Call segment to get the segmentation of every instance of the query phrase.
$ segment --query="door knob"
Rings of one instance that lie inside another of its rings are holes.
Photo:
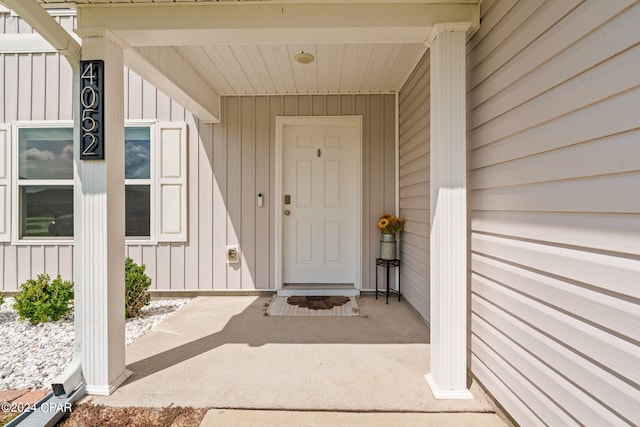
[[[291,210],[285,210],[284,213],[286,216],[289,216],[291,212],[289,211]]]

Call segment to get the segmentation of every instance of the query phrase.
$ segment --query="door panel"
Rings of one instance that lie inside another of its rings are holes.
[[[296,262],[299,264],[308,264],[313,262],[312,250],[313,246],[313,222],[309,221],[297,221],[296,224],[297,229],[296,232]]]
[[[354,196],[356,177],[355,131],[352,125],[330,125],[326,126],[304,125],[286,125],[283,132],[283,194],[291,196],[290,204],[284,204],[283,229],[283,283],[355,283],[356,267],[356,205]]]
[[[325,169],[324,173],[325,183],[325,187],[324,191],[325,201],[324,208],[342,208],[342,188],[341,184],[342,176],[342,163],[341,159],[325,159],[324,165]]]
[[[313,193],[314,189],[313,184],[313,167],[312,160],[304,158],[302,159],[297,159],[295,179],[298,181],[295,184],[296,189],[294,199],[294,205],[298,208],[313,208]]]
[[[338,221],[325,221],[325,263],[340,263],[342,258],[341,239],[341,223]]]

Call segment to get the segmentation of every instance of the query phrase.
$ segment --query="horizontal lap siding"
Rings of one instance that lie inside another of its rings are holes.
[[[640,423],[637,409],[640,404],[640,207],[640,115],[640,75],[637,70],[640,59],[640,3],[632,1],[580,2],[493,0],[482,3],[482,28],[468,43],[468,83],[469,206],[471,219],[471,370],[520,425],[623,425]]]
[[[430,217],[429,213],[430,197],[430,140],[429,56],[427,52],[399,93],[399,145],[400,155],[399,162],[400,216],[406,219],[405,230],[401,234],[400,257],[403,261],[401,282],[402,291],[406,298],[427,321],[430,317],[430,284],[429,253]]]

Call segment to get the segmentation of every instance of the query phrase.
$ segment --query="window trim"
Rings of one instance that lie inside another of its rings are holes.
[[[125,120],[125,127],[150,127],[150,175],[149,179],[125,179],[125,187],[128,185],[150,185],[150,236],[135,236],[129,237],[125,236],[125,244],[138,244],[142,245],[146,244],[153,245],[157,244],[157,235],[155,229],[157,212],[155,208],[156,192],[156,185],[153,184],[156,182],[156,168],[155,163],[157,148],[157,129],[158,125],[156,120]]]
[[[73,237],[58,236],[58,237],[45,239],[40,237],[26,238],[20,236],[20,232],[21,228],[20,223],[20,197],[21,179],[19,179],[19,165],[20,151],[19,130],[27,128],[37,129],[38,128],[66,128],[73,127],[73,121],[19,121],[11,123],[12,133],[12,145],[13,149],[11,162],[12,166],[12,181],[11,236],[11,244],[17,244],[27,245],[50,244],[68,245],[73,243]],[[33,182],[28,185],[52,185],[71,186],[73,189],[74,181],[73,176],[71,179],[57,180],[28,180]]]
[[[62,236],[49,238],[36,237],[32,238],[20,237],[20,182],[25,180],[20,180],[18,176],[19,164],[19,129],[28,128],[74,128],[74,122],[67,120],[39,120],[35,121],[12,121],[10,125],[12,146],[11,159],[11,196],[10,222],[11,230],[11,244],[16,246],[31,245],[52,245],[71,246],[75,244],[75,238]],[[156,159],[158,127],[158,120],[125,120],[125,127],[149,127],[151,147],[150,152],[150,179],[125,179],[125,185],[150,185],[150,236],[132,237],[125,237],[125,245],[157,245],[156,220],[156,164]],[[73,179],[67,180],[33,180],[29,185],[67,185],[75,186],[75,174]]]

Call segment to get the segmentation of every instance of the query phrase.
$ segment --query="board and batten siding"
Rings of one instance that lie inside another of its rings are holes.
[[[232,291],[263,289],[274,289],[275,259],[274,199],[275,191],[275,116],[335,116],[362,115],[363,122],[363,289],[374,289],[375,259],[378,255],[379,239],[376,223],[381,212],[394,210],[394,178],[395,99],[393,95],[294,95],[288,96],[222,96],[222,123],[213,125],[198,123],[199,141],[190,139],[189,152],[189,239],[186,244],[128,245],[127,254],[145,264],[157,290],[187,290],[191,289]],[[226,245],[238,245],[241,262],[237,264],[226,264]],[[139,98],[129,96],[128,116],[133,118],[132,113],[153,102],[133,102]],[[144,96],[143,79],[130,79],[128,89]],[[256,206],[258,193],[264,194],[263,207]],[[173,121],[182,119],[173,116]]]
[[[399,93],[399,182],[400,216],[406,219],[405,229],[400,235],[400,259],[402,260],[401,277],[402,292],[405,297],[428,322],[430,315],[430,272],[429,267],[430,247],[430,100],[429,53],[427,51]]]
[[[379,232],[376,227],[377,218],[384,211],[392,211],[394,204],[394,172],[395,99],[393,95],[301,95],[297,96],[263,96],[223,97],[221,124],[213,125],[213,200],[212,229],[208,232],[213,240],[213,257],[211,261],[214,289],[262,289],[273,288],[275,258],[274,213],[275,199],[275,116],[340,116],[359,115],[363,117],[363,289],[374,288],[375,259],[378,255]],[[239,267],[227,266],[224,254],[227,245],[238,244],[242,261]],[[257,193],[262,193],[265,199],[263,207],[257,207]]]
[[[23,19],[2,6],[0,6],[0,34],[31,34],[35,33],[34,29],[25,21]],[[75,10],[69,9],[55,9],[57,10],[50,9],[49,12],[58,23],[70,33],[76,27],[77,18]]]
[[[482,27],[467,44],[468,90],[469,203],[471,227],[471,371],[520,425],[640,425],[640,29],[640,5],[638,1],[601,1],[485,0],[482,4]]]
[[[363,288],[372,289],[379,237],[375,224],[381,212],[394,210],[394,169],[395,101],[393,95],[327,95],[248,97],[223,97],[223,123],[215,125],[202,123],[188,111],[132,71],[125,69],[125,120],[143,119],[164,122],[186,122],[188,135],[187,199],[188,230],[187,243],[127,244],[127,255],[144,264],[156,290],[245,290],[274,288],[274,250],[273,201],[274,189],[275,117],[279,115],[300,116],[363,115],[363,206],[363,240]],[[0,107],[0,124],[16,121],[72,120],[71,92],[72,78],[69,63],[57,53],[5,53],[0,57]],[[27,279],[43,272],[73,280],[73,246],[68,244],[27,245],[3,243],[0,247],[1,290],[14,291]],[[241,264],[226,265],[226,245],[240,246]],[[258,191],[265,195],[265,204],[261,209],[255,205]]]
[[[72,87],[72,73],[68,61],[55,52],[43,53],[0,53],[0,123],[8,125],[13,121],[72,120],[72,109],[70,98]],[[72,244],[24,245],[12,245],[8,243],[0,243],[0,291],[16,291],[20,283],[40,273],[47,273],[52,276],[60,274],[64,279],[73,279]],[[8,12],[1,12],[0,17],[0,37],[4,34],[31,34],[34,30],[20,18]],[[67,28],[73,28],[75,16],[59,16],[55,18]],[[11,227],[11,222],[7,221],[7,226]]]
[[[0,54],[0,104],[0,122],[6,126],[15,121],[39,121],[72,120],[71,94],[72,90],[72,71],[67,61],[57,53],[31,53],[9,54]],[[53,277],[59,274],[65,279],[73,280],[73,245],[53,242],[49,244],[20,244],[0,243],[0,264],[1,278],[0,291],[16,291],[20,283],[41,273],[46,273]],[[188,135],[191,145],[197,147],[199,143],[198,122],[182,107],[161,92],[144,81],[134,73],[125,68],[125,96],[128,100],[125,110],[125,119],[151,119],[161,121],[185,121],[190,128]],[[138,106],[140,99],[133,101],[126,94],[129,89],[144,92],[147,104],[144,109]],[[138,245],[128,249],[132,256],[139,255],[143,252]],[[153,278],[160,277],[151,265],[147,270]],[[188,188],[198,188],[196,184],[190,184]],[[195,193],[193,199],[198,200]]]

